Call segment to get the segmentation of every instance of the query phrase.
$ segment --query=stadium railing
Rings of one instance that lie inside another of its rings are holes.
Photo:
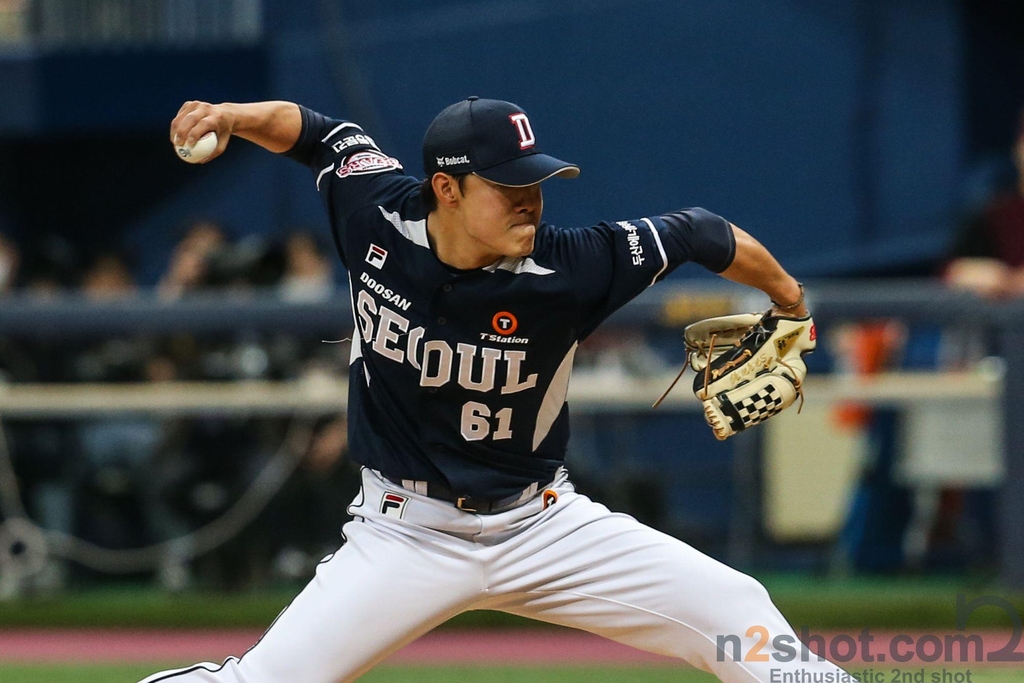
[[[970,372],[899,372],[857,377],[817,375],[808,378],[808,392],[817,402],[854,401],[870,405],[903,406],[946,400],[977,400],[1001,406],[1005,469],[999,502],[1001,580],[1010,587],[1024,587],[1024,536],[1017,532],[1024,519],[1024,498],[1017,493],[1024,487],[1024,421],[1019,419],[1017,397],[1024,393],[1024,301],[986,302],[964,293],[951,292],[931,281],[808,283],[808,300],[818,324],[882,319],[989,331],[998,341],[998,352],[1004,360],[1001,377]],[[73,298],[46,301],[13,296],[0,301],[0,336],[55,338],[100,338],[117,334],[189,332],[200,334],[249,330],[283,330],[337,341],[353,333],[347,294],[341,293],[329,302],[298,304],[281,301],[271,296],[233,298],[222,295],[170,302],[147,297],[102,303]],[[348,396],[344,377],[284,382],[168,383],[149,385],[0,385],[0,419],[31,416],[81,416],[127,409],[163,415],[214,414],[289,414],[315,416],[344,410]],[[613,327],[659,326],[674,329],[690,319],[757,307],[748,294],[727,285],[663,285],[644,294],[607,321]],[[584,373],[572,380],[569,398],[572,411],[583,414],[646,409],[672,379],[669,375],[619,380],[612,386]],[[740,508],[730,541],[730,560],[742,566],[750,551],[758,513],[749,502]],[[753,433],[737,435],[737,491],[746,490],[755,479],[759,441]],[[695,411],[699,406],[689,391],[677,387],[664,404],[670,410]]]

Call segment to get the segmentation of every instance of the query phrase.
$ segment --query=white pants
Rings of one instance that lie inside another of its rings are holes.
[[[783,679],[779,672],[811,671],[808,680],[849,681],[838,667],[811,654],[808,661],[777,662],[770,640],[782,635],[796,636],[759,582],[706,556],[678,540],[643,525],[628,515],[618,514],[576,492],[563,472],[550,487],[559,497],[547,507],[541,494],[521,507],[496,515],[476,515],[401,488],[364,468],[362,489],[349,510],[356,517],[343,528],[347,540],[340,550],[319,564],[314,578],[273,623],[263,638],[240,659],[231,658],[222,665],[204,664],[150,676],[141,683],[335,683],[355,679],[395,651],[459,613],[476,609],[498,610],[588,631],[643,650],[680,658],[728,683],[764,682]],[[738,636],[742,661],[734,661],[735,642],[720,649],[720,637]],[[760,626],[771,636],[758,655],[756,645],[765,638],[749,629]]]

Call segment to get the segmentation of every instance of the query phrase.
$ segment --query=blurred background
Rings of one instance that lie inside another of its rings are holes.
[[[725,443],[714,441],[684,380],[664,407],[649,409],[683,362],[681,327],[699,317],[766,308],[766,297],[731,287],[695,266],[684,266],[615,317],[581,348],[570,396],[574,419],[568,466],[581,490],[750,573],[811,581],[823,591],[868,577],[936,579],[995,590],[1024,589],[1024,428],[1015,417],[1024,370],[1024,5],[1008,0],[445,0],[0,0],[0,601],[0,624],[32,619],[32,601],[66,599],[112,589],[156,595],[217,591],[250,595],[301,587],[320,558],[338,546],[346,506],[358,487],[356,466],[348,459],[344,405],[351,316],[346,283],[309,170],[236,139],[216,163],[194,167],[178,161],[167,138],[170,121],[184,101],[290,100],[359,124],[412,175],[422,174],[421,135],[439,109],[470,94],[515,101],[529,112],[544,149],[583,167],[578,181],[546,183],[546,220],[564,227],[704,206],[751,232],[805,283],[820,330],[804,407]]]

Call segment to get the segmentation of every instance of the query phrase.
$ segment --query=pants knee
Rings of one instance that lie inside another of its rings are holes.
[[[758,580],[736,571],[720,588],[722,599],[713,601],[716,607],[718,625],[724,630],[742,636],[750,627],[758,625],[768,626],[767,621],[774,622],[777,611],[766,588]]]
[[[771,599],[767,590],[761,582],[750,576],[741,574],[737,582],[737,594],[743,599],[755,604],[770,603]]]

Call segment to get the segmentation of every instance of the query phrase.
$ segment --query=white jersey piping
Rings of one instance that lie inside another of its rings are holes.
[[[655,284],[660,276],[664,273],[668,265],[667,256],[658,232],[652,221],[648,218],[641,218],[642,222],[646,223],[650,229],[654,238],[657,247],[663,264],[661,268],[657,273],[652,280],[651,285]]]

